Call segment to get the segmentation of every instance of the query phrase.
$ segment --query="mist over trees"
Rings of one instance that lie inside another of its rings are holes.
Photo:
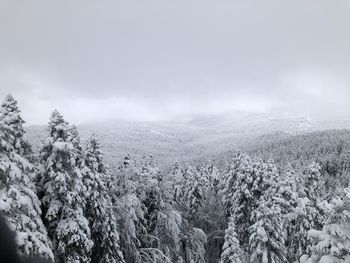
[[[167,169],[160,169],[154,156],[145,154],[141,159],[127,153],[113,169],[106,162],[97,136],[92,135],[87,139],[82,140],[76,127],[68,123],[58,111],[53,111],[49,120],[46,135],[42,140],[39,152],[35,154],[26,138],[22,119],[15,99],[9,94],[1,105],[0,120],[0,209],[7,219],[12,230],[16,232],[16,241],[19,252],[24,255],[37,255],[59,263],[97,262],[104,263],[158,263],[162,262],[189,263],[216,262],[225,263],[350,262],[350,223],[349,210],[350,198],[349,189],[350,161],[348,131],[333,131],[314,134],[311,141],[307,135],[301,135],[289,140],[268,137],[247,154],[237,152],[221,167],[216,167],[213,161],[194,162],[186,164],[175,163]]]

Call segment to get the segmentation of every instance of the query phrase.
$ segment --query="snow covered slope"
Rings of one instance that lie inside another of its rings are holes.
[[[187,161],[195,159],[211,158],[221,153],[239,149],[262,135],[280,132],[287,134],[300,134],[320,130],[350,128],[350,119],[342,119],[329,121],[300,116],[276,115],[241,113],[225,115],[195,116],[183,120],[156,122],[135,122],[117,121],[105,123],[86,124],[78,126],[79,131],[83,138],[87,138],[94,133],[100,140],[108,162],[112,164],[117,164],[125,153],[129,153],[138,156],[145,154],[153,154],[160,163],[166,165],[176,161]],[[39,142],[45,136],[46,126],[32,126],[27,128],[27,134],[35,149],[38,149]]]

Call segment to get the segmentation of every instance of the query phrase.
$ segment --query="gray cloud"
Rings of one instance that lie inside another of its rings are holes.
[[[0,8],[0,96],[12,92],[18,99],[28,123],[45,123],[52,109],[59,108],[74,123],[118,118],[142,120],[164,119],[184,114],[199,113],[217,113],[236,110],[258,111],[307,109],[320,113],[324,110],[350,114],[348,103],[350,96],[350,36],[349,32],[350,16],[350,3],[344,0],[336,1],[272,1],[193,0],[107,1],[37,1],[1,0]]]

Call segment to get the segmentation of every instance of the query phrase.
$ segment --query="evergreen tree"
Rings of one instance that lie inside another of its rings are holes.
[[[257,208],[252,212],[251,219],[254,223],[250,228],[251,233],[249,242],[250,244],[250,262],[263,263],[277,263],[288,262],[287,258],[286,237],[284,230],[286,226],[286,213],[291,211],[290,197],[289,195],[288,182],[283,182],[283,180],[279,174],[276,166],[273,163],[269,162],[264,165],[263,173],[264,181],[264,184],[268,186],[264,192],[260,198]]]
[[[142,262],[140,254],[141,242],[141,237],[146,234],[145,217],[144,219],[145,210],[138,196],[138,191],[137,179],[139,172],[135,162],[130,155],[126,155],[123,159],[110,183],[110,193],[112,197],[112,203],[115,209],[115,214],[118,224],[120,227],[120,232],[121,248],[126,262],[133,262],[138,263]]]
[[[302,256],[300,262],[305,263],[319,263],[326,262],[324,263],[332,262],[343,263],[350,262],[350,190],[348,187],[344,192],[343,201],[339,202],[334,211],[334,212],[326,224],[321,231],[317,230],[310,230],[308,234],[313,243],[309,251],[309,255]]]
[[[270,204],[269,201],[265,201],[259,205],[259,206],[253,214],[253,218],[256,222],[250,227],[251,234],[250,239],[250,254],[251,252],[250,262],[255,263],[277,263],[288,262],[286,257],[287,253],[285,245],[285,235],[283,231],[284,227],[281,210],[277,204]]]
[[[145,218],[147,234],[143,240],[144,261],[147,262],[152,259],[150,262],[163,262],[177,260],[179,257],[179,249],[180,229],[182,222],[182,216],[172,207],[172,201],[171,192],[168,191],[168,183],[164,180],[166,179],[155,164],[152,156],[148,156],[143,158],[140,178],[142,179],[140,183],[147,186],[144,190],[142,202],[145,209]]]
[[[147,232],[152,233],[157,225],[158,214],[163,204],[162,201],[162,193],[160,187],[161,182],[162,184],[163,176],[157,166],[155,165],[153,156],[145,156],[142,160],[141,167],[141,171],[137,178],[138,178],[138,195],[142,203],[145,210],[145,219],[147,227]]]
[[[225,242],[223,246],[220,262],[221,263],[242,263],[247,262],[243,251],[240,246],[237,238],[236,229],[233,218],[230,218],[227,230],[225,232]]]
[[[184,175],[185,179],[184,194],[183,200],[187,211],[187,215],[188,219],[192,222],[196,220],[198,215],[203,207],[206,197],[207,188],[209,183],[207,180],[207,178],[201,175],[200,171],[199,171],[191,166],[188,166]]]
[[[245,155],[237,154],[233,160],[226,169],[221,184],[221,191],[227,214],[232,217],[237,228],[237,237],[241,246],[250,257],[250,262],[259,262],[263,263],[274,262],[287,262],[287,254],[285,229],[287,220],[287,216],[293,209],[296,197],[293,195],[293,191],[290,180],[287,180],[280,175],[276,166],[273,162],[264,162],[261,160],[253,160]]]
[[[205,263],[206,261],[206,251],[205,249],[207,241],[207,237],[203,230],[193,227],[190,225],[186,225],[183,232],[184,236],[181,243],[182,243],[182,250],[183,248],[182,256],[182,260],[187,263],[193,263],[191,262],[200,263]]]
[[[251,217],[252,213],[258,206],[261,196],[269,187],[271,182],[264,172],[267,165],[260,160],[253,160],[247,156],[239,153],[234,157],[232,161],[227,167],[223,175],[223,178],[220,185],[220,191],[222,195],[223,201],[227,216],[233,216],[237,229],[238,238],[242,247],[247,248],[249,247],[249,235],[250,237],[249,228],[255,223]]]
[[[88,219],[91,231],[91,236],[94,243],[94,246],[92,250],[92,262],[109,262],[113,263],[124,262],[123,256],[120,249],[119,240],[119,234],[117,230],[116,220],[113,214],[112,203],[105,184],[106,170],[103,161],[103,155],[100,149],[100,145],[96,138],[91,137],[88,142],[85,150],[84,159],[81,167],[85,197],[85,217]]]
[[[29,157],[31,153],[31,149],[29,144],[26,140],[24,136],[25,136],[25,132],[23,127],[24,121],[20,115],[20,111],[18,108],[17,102],[11,95],[7,95],[1,106],[2,142],[2,147],[7,148],[12,151],[21,156]]]
[[[0,208],[7,217],[10,225],[16,232],[16,241],[18,246],[19,252],[25,255],[38,255],[53,259],[53,254],[51,248],[51,244],[47,237],[47,232],[41,219],[41,213],[40,202],[37,196],[35,186],[33,182],[33,175],[34,167],[31,161],[31,149],[29,144],[25,138],[25,133],[23,127],[24,122],[20,115],[16,100],[9,94],[5,99],[1,106],[0,123]]]
[[[211,262],[215,261],[219,258],[221,254],[224,240],[224,231],[226,227],[226,221],[225,212],[222,204],[221,197],[219,190],[220,174],[217,168],[210,162],[205,162],[199,169],[201,178],[205,178],[204,183],[204,192],[205,198],[201,208],[200,213],[197,213],[196,218],[194,226],[200,228],[206,233],[208,240],[206,247],[207,261]]]
[[[303,173],[304,183],[304,190],[306,197],[310,200],[311,204],[314,209],[312,212],[314,228],[317,229],[321,229],[325,223],[327,219],[325,212],[325,206],[327,205],[325,201],[325,192],[326,192],[324,180],[320,170],[322,170],[319,164],[315,163],[311,163],[311,164],[307,166]]]
[[[178,163],[175,163],[170,171],[169,180],[171,183],[171,190],[170,188],[173,198],[173,202],[174,200],[175,204],[179,204],[181,201],[183,197],[184,183],[185,180],[183,175],[183,171],[179,165]]]
[[[324,181],[321,174],[321,167],[315,163],[311,163],[304,171],[300,179],[298,179],[299,183],[299,196],[297,205],[294,212],[294,217],[291,222],[289,230],[290,230],[289,235],[289,253],[294,261],[298,259],[307,252],[308,242],[308,232],[312,229],[321,230],[326,220],[326,203],[324,199],[325,190],[324,185]]]
[[[58,111],[54,111],[51,116],[48,129],[49,135],[42,148],[40,154],[41,171],[40,171],[44,217],[44,221],[48,230],[49,236],[53,242],[55,257],[56,262],[78,263],[79,262],[90,262],[91,251],[93,244],[90,235],[90,230],[88,222],[83,213],[84,209],[84,201],[82,177],[77,161],[80,157],[80,151],[76,144],[78,139],[76,134],[71,132],[71,128]]]
[[[207,186],[210,190],[216,194],[217,193],[219,189],[220,173],[216,166],[213,163],[209,162],[208,162],[204,164],[204,165],[200,170],[203,175],[206,179]]]

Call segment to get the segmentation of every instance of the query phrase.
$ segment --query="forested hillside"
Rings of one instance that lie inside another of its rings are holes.
[[[312,161],[322,162],[339,159],[343,159],[350,156],[350,130],[327,130],[325,131],[308,133],[306,134],[301,134],[293,136],[284,134],[275,134],[263,136],[246,146],[247,152],[265,158],[269,158],[273,159],[277,162],[285,165],[289,163],[292,163],[296,165]]]
[[[42,143],[36,146],[38,150],[35,154],[26,138],[22,118],[15,99],[9,94],[1,105],[0,126],[0,208],[7,218],[11,228],[15,231],[18,250],[22,255],[37,255],[59,263],[97,262],[154,263],[168,262],[185,263],[219,262],[223,263],[350,262],[350,198],[348,182],[349,168],[349,130],[339,130],[293,135],[282,133],[255,136],[234,148],[243,150],[248,153],[225,151],[219,156],[216,147],[214,153],[205,155],[216,157],[211,160],[204,160],[204,155],[174,161],[166,167],[158,164],[156,155],[124,151],[123,157],[111,166],[107,165],[102,145],[96,136],[85,134],[82,139],[77,127],[68,123],[58,111],[53,111],[41,139]],[[173,155],[172,159],[187,152],[181,151]],[[180,144],[184,137],[178,139],[173,146]],[[210,143],[203,147],[209,151]]]
[[[158,163],[163,167],[168,167],[175,162],[185,163],[200,160],[217,159],[218,155],[222,166],[231,157],[230,153],[240,150],[246,152],[254,152],[259,147],[263,147],[269,143],[277,143],[282,140],[289,138],[293,141],[294,135],[310,133],[321,130],[350,128],[350,119],[345,118],[331,121],[327,121],[320,117],[313,119],[301,116],[285,116],[278,114],[274,115],[247,113],[241,112],[236,114],[201,116],[193,116],[192,118],[174,121],[142,122],[117,121],[107,123],[85,124],[77,126],[79,132],[84,140],[94,133],[101,142],[101,146],[106,155],[105,159],[111,165],[116,167],[119,161],[127,152],[139,159],[146,154],[151,154],[157,157]],[[32,144],[35,152],[39,150],[40,143],[46,132],[46,126],[31,126],[26,128],[28,139]],[[330,137],[335,136],[331,132]]]
[[[251,156],[268,160],[273,160],[280,168],[287,168],[290,166],[297,169],[311,162],[316,162],[320,164],[324,172],[326,178],[331,180],[337,178],[342,181],[349,179],[350,151],[350,130],[343,129],[337,130],[329,130],[313,132],[303,134],[293,135],[285,133],[276,133],[264,135],[250,140],[241,146],[240,150],[247,153]],[[219,166],[224,166],[226,162],[230,160],[231,157],[235,155],[236,151],[228,151],[220,154],[214,158]]]

